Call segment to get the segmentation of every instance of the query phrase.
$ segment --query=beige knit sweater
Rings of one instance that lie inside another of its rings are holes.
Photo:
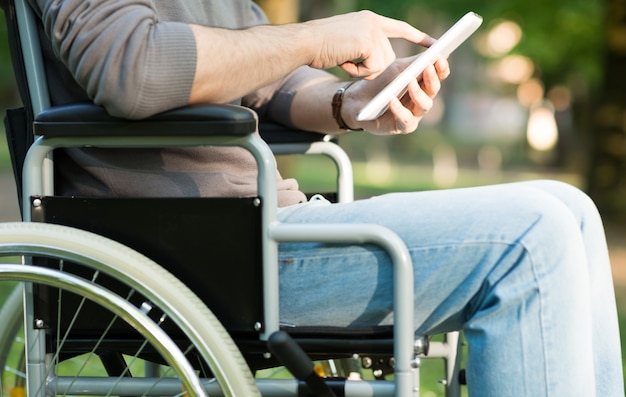
[[[195,72],[196,56],[195,42],[188,23],[229,28],[239,28],[267,22],[260,9],[249,0],[30,0],[41,18],[46,38],[44,51],[53,105],[89,99],[105,107],[112,115],[128,118],[141,118],[187,104]],[[256,167],[251,155],[241,148],[195,148],[191,149],[134,150],[72,149],[55,154],[57,188],[60,194],[103,196],[252,196],[256,194]],[[290,125],[289,110],[294,90],[311,76],[324,72],[307,68],[300,68],[274,85],[251,93],[237,102],[256,110],[262,118]],[[281,179],[277,172],[279,206],[294,204],[305,200],[294,179]]]

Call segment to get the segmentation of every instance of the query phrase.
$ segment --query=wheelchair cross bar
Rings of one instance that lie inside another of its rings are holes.
[[[126,378],[122,379],[101,377],[82,377],[78,379],[71,377],[55,377],[50,379],[49,387],[61,395],[104,395],[108,393],[115,395],[161,396],[166,395],[177,395],[181,393],[182,385],[180,379],[170,378],[160,379],[155,386],[156,378]],[[342,388],[346,397],[353,396],[392,397],[395,389],[393,383],[387,382],[360,380],[356,381],[332,380],[328,382],[335,388]],[[262,395],[276,397],[294,397],[302,388],[302,383],[294,379],[256,379],[257,385]],[[224,395],[218,384],[212,379],[201,379],[201,383],[209,395],[213,397],[219,397]]]

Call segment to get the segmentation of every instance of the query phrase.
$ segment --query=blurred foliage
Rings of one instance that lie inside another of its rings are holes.
[[[387,0],[383,2],[376,0],[355,0],[358,8],[370,9],[385,15],[405,20],[421,28],[425,21],[446,18],[454,20],[470,10],[483,16],[484,20],[483,30],[503,19],[513,21],[522,28],[523,36],[513,52],[526,56],[535,62],[539,76],[547,85],[568,83],[571,78],[582,78],[595,86],[599,84],[602,73],[602,61],[604,34],[605,2],[601,0],[508,0],[502,1],[480,0],[467,1],[459,0],[441,0],[429,2],[420,2],[401,0]],[[423,13],[427,16],[419,18]]]

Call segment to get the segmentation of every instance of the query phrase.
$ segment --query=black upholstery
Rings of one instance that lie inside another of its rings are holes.
[[[232,199],[228,198],[114,198],[42,197],[32,211],[33,221],[37,221],[67,225],[90,231],[111,238],[140,252],[166,268],[197,294],[212,310],[228,330],[239,335],[258,336],[259,329],[255,329],[255,323],[263,324],[261,252],[261,204],[257,198]],[[86,334],[103,330],[106,326],[96,317],[74,327]],[[46,313],[54,313],[56,304],[53,299],[37,316],[49,324],[55,323],[47,318]]]
[[[40,113],[34,121],[35,134],[50,137],[59,137],[102,136],[106,137],[127,136],[213,136],[217,135],[228,136],[244,136],[256,132],[256,118],[252,112],[242,107],[222,105],[192,106],[176,109],[153,116],[149,118],[136,121],[121,119],[110,116],[102,107],[89,103],[77,103],[53,107]]]

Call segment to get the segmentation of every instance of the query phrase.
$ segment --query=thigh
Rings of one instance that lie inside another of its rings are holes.
[[[313,202],[288,208],[280,212],[280,221],[298,223],[371,223],[388,227],[401,237],[410,251],[415,269],[416,327],[419,332],[436,332],[461,328],[474,309],[475,300],[486,283],[504,275],[527,254],[530,245],[538,256],[565,249],[556,246],[578,241],[580,234],[576,221],[568,207],[551,193],[529,182],[485,187],[411,193],[390,194],[344,204]],[[320,244],[289,244],[280,245],[281,321],[301,325],[359,326],[390,323],[392,308],[392,271],[387,254],[376,247]],[[559,238],[547,244],[551,233],[559,233]]]

